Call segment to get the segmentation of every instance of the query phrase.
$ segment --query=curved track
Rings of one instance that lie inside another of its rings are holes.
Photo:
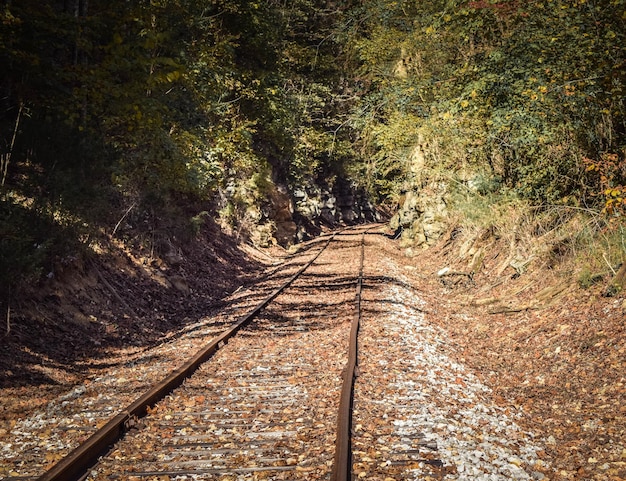
[[[193,479],[327,479],[348,479],[350,468],[349,431],[350,427],[351,388],[356,362],[355,344],[358,327],[360,289],[363,267],[364,229],[335,233],[300,269],[191,359],[116,416],[111,421],[39,479],[43,481],[82,479],[165,479],[179,477]],[[307,300],[312,292],[327,291],[326,302],[311,305]],[[341,259],[331,265],[324,257],[330,244],[334,259]],[[357,287],[356,312],[353,304],[355,283]],[[353,346],[349,352],[347,347],[351,338]]]
[[[228,481],[261,480],[392,480],[527,481],[545,479],[540,447],[515,423],[514,412],[493,403],[487,387],[457,359],[457,355],[446,341],[446,333],[428,321],[422,308],[426,304],[402,269],[415,269],[397,257],[397,248],[376,232],[361,226],[315,241],[254,289],[238,292],[215,325],[231,327],[218,336],[215,330],[201,330],[193,334],[212,339],[206,347],[183,363],[184,352],[168,351],[177,369],[117,415],[105,426],[44,475],[39,480],[213,480]],[[238,318],[227,313],[240,311],[243,305],[248,313]],[[32,472],[9,480],[33,480]]]

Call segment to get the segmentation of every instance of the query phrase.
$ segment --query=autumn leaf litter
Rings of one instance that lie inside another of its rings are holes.
[[[383,259],[381,272],[393,279],[379,292],[365,291],[376,305],[393,305],[394,309],[379,318],[368,315],[366,306],[361,333],[362,340],[360,367],[362,374],[357,378],[355,414],[366,420],[355,428],[355,472],[363,479],[445,479],[468,480],[543,480],[548,466],[536,455],[541,449],[541,442],[515,424],[520,414],[513,410],[495,405],[490,397],[491,391],[464,365],[454,360],[456,356],[444,331],[426,321],[423,310],[427,305],[409,286],[396,264]],[[416,447],[415,439],[431,449],[422,449],[421,462],[406,462],[403,470],[394,469],[394,463],[385,460],[394,450],[402,453]],[[425,460],[439,458],[443,466],[438,470]],[[373,439],[376,448],[370,447]]]
[[[460,356],[448,342],[446,333],[425,318],[424,311],[431,308],[410,286],[410,282],[403,278],[397,263],[391,257],[374,260],[375,273],[395,280],[374,288],[366,285],[365,297],[372,296],[373,301],[386,301],[381,306],[394,306],[369,319],[366,301],[362,333],[361,373],[357,380],[356,410],[367,415],[355,428],[355,471],[360,478],[385,480],[384,474],[401,468],[386,463],[378,454],[393,450],[408,450],[417,433],[421,443],[436,446],[429,459],[437,458],[444,464],[440,471],[423,462],[408,463],[401,477],[392,479],[542,480],[551,469],[541,455],[543,441],[520,428],[517,422],[521,413],[513,406],[499,406],[492,401],[492,391],[459,360]],[[13,423],[10,436],[5,436],[0,444],[3,461],[0,465],[0,475],[36,476],[50,466],[156,380],[163,371],[179,364],[217,331],[214,325],[204,322],[189,329],[182,335],[148,353],[129,351],[125,361],[115,366],[109,374],[88,381],[48,404],[46,409],[28,418]]]

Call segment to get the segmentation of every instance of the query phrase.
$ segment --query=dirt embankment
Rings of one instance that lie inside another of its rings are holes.
[[[83,379],[97,374],[97,370],[106,368],[106,360],[128,347],[148,349],[220,307],[222,297],[254,280],[272,260],[269,256],[224,234],[218,227],[207,220],[196,238],[185,243],[172,236],[164,239],[158,249],[128,246],[113,239],[101,243],[87,256],[88,260],[71,259],[60,262],[36,289],[11,306],[8,335],[5,326],[0,341],[0,394],[3,400],[0,406],[0,420],[5,421],[26,415],[49,401],[52,396],[68,390]]]
[[[523,423],[534,432],[542,434],[549,443],[545,457],[556,469],[557,480],[626,480],[626,299],[623,293],[606,297],[610,278],[587,289],[580,289],[569,262],[529,262],[517,245],[513,250],[507,240],[497,238],[492,231],[468,232],[453,228],[435,246],[407,260],[406,264],[430,305],[429,319],[445,328],[460,357],[483,377],[501,404],[520,406],[525,414]]]

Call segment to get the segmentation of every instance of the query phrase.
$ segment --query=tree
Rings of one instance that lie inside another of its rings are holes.
[[[364,3],[352,39],[353,50],[360,63],[359,75],[363,82],[362,101],[354,117],[361,131],[363,148],[375,161],[374,169],[383,184],[398,185],[394,178],[405,179],[411,149],[419,143],[430,145],[430,168],[454,172],[470,167],[475,171],[485,171],[525,197],[540,203],[570,202],[582,198],[593,201],[585,192],[599,188],[584,172],[582,158],[601,159],[612,152],[623,158],[624,139],[623,81],[624,77],[624,32],[623,1],[572,0],[520,2],[514,1],[495,1],[388,2],[383,0]]]

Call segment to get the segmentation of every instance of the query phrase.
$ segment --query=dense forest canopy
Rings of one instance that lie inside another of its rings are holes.
[[[418,190],[433,180],[474,187],[475,193],[506,192],[540,205],[555,204],[598,209],[619,220],[626,204],[626,113],[624,104],[626,0],[430,0],[264,0],[114,0],[4,1],[0,7],[0,182],[0,280],[3,286],[16,286],[36,279],[51,256],[68,257],[103,232],[112,233],[122,216],[153,225],[168,216],[180,220],[180,205],[198,206],[196,214],[210,204],[226,223],[254,222],[254,206],[265,202],[276,184],[292,191],[302,186],[342,178],[366,189],[377,202],[397,202],[405,190]]]
[[[410,152],[417,142],[430,145],[431,168],[457,172],[466,164],[496,184],[505,186],[538,203],[594,203],[590,197],[602,190],[606,196],[606,207],[612,211],[623,207],[624,158],[625,1],[550,0],[525,2],[503,1],[366,2],[362,34],[353,37],[352,45],[360,63],[361,78],[369,85],[360,103],[363,120],[358,130],[377,159],[372,171],[385,183],[385,171],[398,170],[406,159],[400,149]]]

